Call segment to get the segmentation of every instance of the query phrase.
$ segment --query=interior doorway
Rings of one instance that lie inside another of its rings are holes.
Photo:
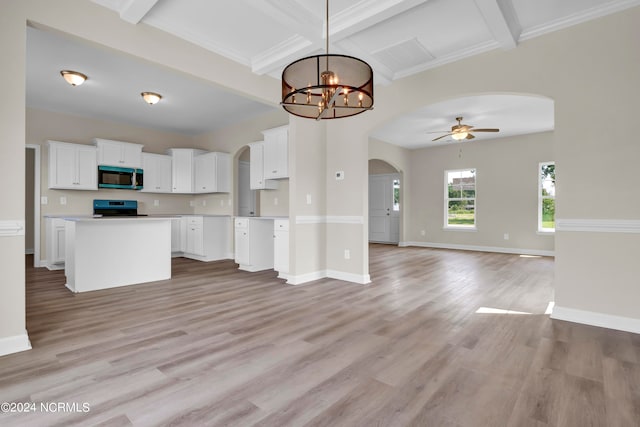
[[[41,221],[40,214],[40,149],[40,145],[36,144],[27,144],[25,147],[25,244],[25,254],[33,254],[33,267],[40,267],[40,225]]]
[[[257,215],[257,205],[256,201],[257,197],[257,191],[250,188],[250,148],[245,146],[239,154],[238,159],[238,179],[237,183],[238,199],[238,216],[247,217]]]
[[[369,161],[369,242],[398,244],[400,236],[401,184],[401,174],[391,165],[381,160],[374,159]]]

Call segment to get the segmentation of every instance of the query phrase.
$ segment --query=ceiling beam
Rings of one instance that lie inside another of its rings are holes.
[[[522,30],[511,0],[474,0],[488,27],[493,36],[503,49],[511,49],[516,47]]]
[[[375,0],[373,1],[359,1],[344,9],[331,17],[330,28],[330,39],[336,42],[371,27],[394,16],[427,2],[429,0]]]
[[[123,3],[123,6],[119,9],[120,18],[129,23],[134,24],[138,24],[149,11],[154,7],[158,0],[130,0]]]

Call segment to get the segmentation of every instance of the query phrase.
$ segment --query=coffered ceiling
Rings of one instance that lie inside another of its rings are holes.
[[[381,84],[466,57],[495,49],[513,49],[521,41],[640,4],[639,0],[330,0],[330,52],[356,56],[369,62],[375,72],[376,83]],[[123,20],[135,24],[142,22],[180,37],[247,66],[256,74],[267,74],[279,78],[284,66],[301,57],[322,52],[325,48],[324,32],[325,0],[91,0],[117,12]]]
[[[355,56],[368,62],[374,70],[376,85],[389,84],[395,80],[463,58],[496,49],[516,49],[521,41],[632,7],[640,6],[640,0],[330,0],[330,52]],[[278,108],[276,98],[271,105],[264,105],[206,82],[94,44],[55,33],[29,28],[27,35],[27,106],[125,122],[140,126],[190,134],[199,134],[236,123]],[[200,46],[250,68],[256,75],[267,75],[279,79],[283,68],[296,59],[325,51],[325,0],[86,0],[107,8],[132,25],[149,25]],[[456,116],[463,115],[465,123],[480,127],[501,127],[500,134],[478,134],[479,140],[553,129],[553,105],[542,100],[489,97],[479,97],[427,106],[378,129],[374,137],[411,148],[431,145],[428,132],[450,129]],[[83,87],[71,88],[59,76],[60,69],[73,69],[90,75]],[[146,90],[160,92],[165,98],[153,108],[143,103],[138,94]]]

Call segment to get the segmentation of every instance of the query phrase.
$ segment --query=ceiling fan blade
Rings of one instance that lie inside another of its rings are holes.
[[[476,137],[470,133],[466,136],[466,138],[464,139],[471,140],[469,139],[473,139]]]
[[[499,132],[499,129],[495,128],[486,128],[482,129],[473,129],[472,132]]]
[[[449,133],[444,135],[443,135],[432,140],[432,141],[436,141],[451,135],[453,134]]]
[[[431,131],[429,132],[424,132],[427,134],[432,134],[436,133],[440,134],[443,133],[447,133],[451,131]]]

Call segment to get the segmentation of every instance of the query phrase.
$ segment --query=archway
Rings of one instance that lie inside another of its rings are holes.
[[[369,159],[369,242],[375,243],[398,244],[400,240],[401,214],[401,205],[403,201],[401,197],[401,172],[395,167],[386,161],[379,159]]]

